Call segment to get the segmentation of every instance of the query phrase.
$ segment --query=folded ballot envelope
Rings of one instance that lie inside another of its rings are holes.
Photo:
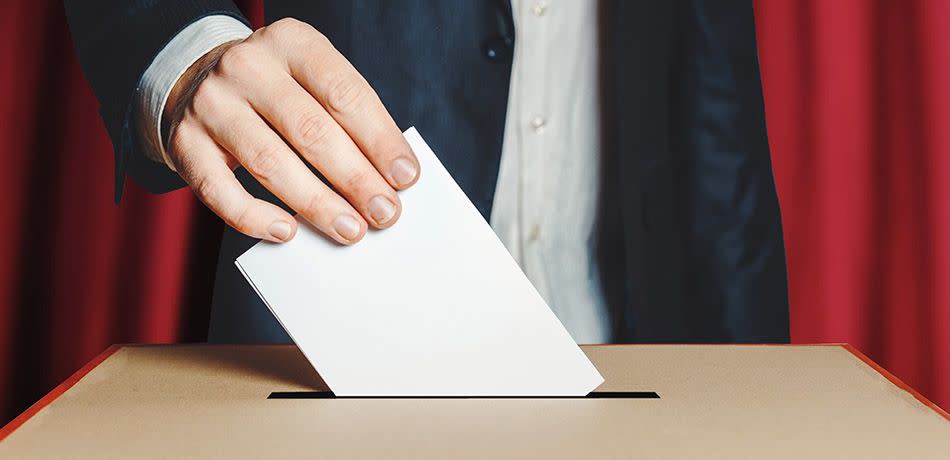
[[[419,159],[421,174],[416,185],[400,193],[403,209],[399,221],[387,230],[368,232],[362,241],[349,247],[334,243],[299,218],[300,230],[292,241],[281,244],[261,242],[236,259],[237,266],[333,392],[339,396],[584,396],[604,381],[520,269],[490,227],[414,128],[403,133]]]

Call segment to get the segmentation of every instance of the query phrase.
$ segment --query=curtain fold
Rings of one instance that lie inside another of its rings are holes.
[[[794,342],[850,342],[943,407],[950,406],[950,274],[950,29],[950,0],[887,1],[883,0],[758,0],[756,14],[769,135],[786,234]],[[0,155],[0,351],[0,424],[5,423],[107,346],[119,342],[163,343],[204,340],[220,224],[187,190],[152,197],[130,181],[121,206],[112,204],[112,149],[96,110],[98,106],[76,63],[62,9],[58,2],[5,1],[0,19]],[[258,25],[262,17],[261,1],[240,2]]]

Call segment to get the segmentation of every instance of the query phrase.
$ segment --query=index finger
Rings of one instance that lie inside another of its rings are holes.
[[[170,147],[180,152],[190,152],[189,161],[183,161],[181,156],[176,156],[175,165],[181,176],[192,188],[199,199],[228,225],[249,236],[279,242],[290,241],[296,232],[297,226],[295,219],[282,209],[274,204],[253,197],[239,182],[228,165],[228,154],[216,143],[204,133],[199,133],[182,125],[177,128]]]
[[[291,74],[327,111],[347,133],[385,179],[397,190],[406,188],[415,183],[419,175],[419,164],[406,140],[374,90],[345,57],[340,54],[325,38],[313,39],[313,44],[302,48],[309,51],[304,53],[289,53],[286,57]]]

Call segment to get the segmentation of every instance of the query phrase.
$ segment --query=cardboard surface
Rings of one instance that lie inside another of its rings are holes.
[[[496,458],[883,458],[945,459],[950,449],[950,421],[840,346],[605,346],[583,348],[607,381],[596,391],[656,391],[660,399],[266,399],[271,392],[327,389],[294,346],[123,346],[0,441],[0,458]]]

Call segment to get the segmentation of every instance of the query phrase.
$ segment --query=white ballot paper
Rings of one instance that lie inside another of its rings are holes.
[[[421,166],[420,178],[414,186],[400,193],[403,209],[400,219],[389,230],[369,231],[360,243],[346,247],[329,240],[299,218],[299,231],[292,241],[282,244],[261,242],[236,259],[238,267],[336,396],[584,396],[603,383],[603,379],[514,261],[496,235],[413,127],[404,133]]]

